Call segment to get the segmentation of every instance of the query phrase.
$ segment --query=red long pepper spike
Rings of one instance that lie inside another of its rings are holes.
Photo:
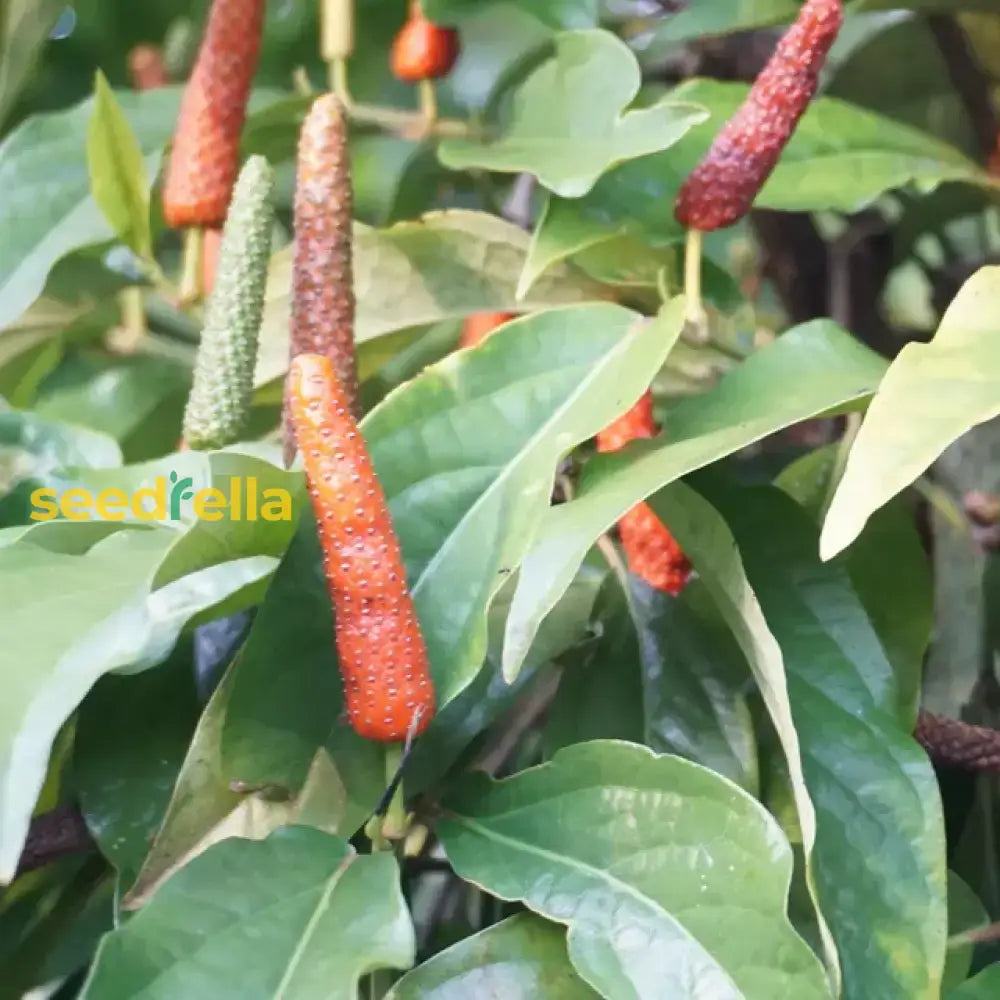
[[[844,20],[842,0],[806,0],[798,17],[780,41],[776,51],[757,78],[745,102],[717,136],[708,153],[682,186],[675,207],[675,217],[686,227],[708,231],[732,225],[746,215],[767,180],[815,94],[821,68]]]
[[[362,737],[385,742],[404,740],[413,724],[417,734],[427,727],[434,713],[435,700],[426,648],[407,584],[405,568],[387,504],[364,441],[329,357],[303,353],[292,360],[288,380],[289,414],[304,463],[323,552],[324,568],[336,616],[336,639],[348,713],[352,726]]]
[[[197,60],[184,93],[163,189],[164,220],[171,228],[222,227],[239,169],[239,149],[247,102],[257,64],[264,17],[264,0],[214,0]]]
[[[630,570],[653,587],[675,595],[680,592],[690,575],[691,565],[673,536],[644,500],[632,508],[618,521],[618,530]],[[616,452],[633,440],[655,436],[658,431],[654,418],[652,393],[648,390],[632,408],[597,435],[598,452]]]

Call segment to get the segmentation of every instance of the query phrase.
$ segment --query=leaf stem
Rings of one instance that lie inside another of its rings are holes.
[[[686,300],[686,317],[689,336],[698,343],[704,343],[708,336],[708,321],[702,298],[702,270],[703,234],[699,229],[691,228],[687,233],[685,252],[684,285]]]
[[[202,279],[202,261],[204,241],[204,230],[200,227],[191,227],[185,230],[182,263],[182,269],[179,296],[181,307],[193,304],[200,300],[203,292]]]

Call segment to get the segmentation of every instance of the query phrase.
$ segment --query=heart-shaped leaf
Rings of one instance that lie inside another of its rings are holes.
[[[437,827],[448,856],[458,872],[501,898],[522,900],[529,909],[569,926],[568,951],[576,971],[603,996],[687,1000],[708,996],[722,1000],[769,1000],[781,996],[820,1000],[831,997],[820,963],[792,928],[785,911],[793,863],[790,847],[773,818],[756,801],[732,784],[697,765],[626,743],[603,741],[566,747],[548,764],[495,784],[481,775],[460,786],[445,804],[449,812]],[[744,933],[751,920],[754,933]]]
[[[359,977],[378,968],[407,968],[412,964],[415,947],[413,928],[400,890],[398,869],[391,853],[357,856],[347,841],[304,827],[281,829],[263,841],[228,839],[205,852],[166,882],[147,906],[120,929],[104,936],[80,1000],[121,1000],[136,997],[136,991],[165,996],[227,996],[237,987],[245,993],[249,983],[256,995],[306,1000],[321,996],[330,1000],[356,1000]]]

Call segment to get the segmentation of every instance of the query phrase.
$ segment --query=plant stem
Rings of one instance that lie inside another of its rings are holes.
[[[192,227],[185,230],[182,263],[182,271],[179,295],[181,306],[188,306],[200,300],[203,291],[202,282],[202,260],[204,240],[204,230],[199,227]]]
[[[346,109],[351,109],[354,104],[349,90],[347,68],[347,59],[338,58],[331,61],[329,65],[329,74],[330,88],[339,98]]]
[[[707,314],[703,306],[701,281],[703,244],[702,231],[692,228],[688,230],[685,252],[684,287],[686,299],[686,316],[690,337],[700,343],[706,342],[708,335]]]
[[[396,787],[390,800],[382,825],[382,834],[388,840],[392,841],[402,839],[406,835],[408,823],[403,797],[403,785],[399,774],[404,758],[404,743],[392,743],[385,746],[385,773],[387,788],[396,782]]]
[[[436,123],[438,116],[438,105],[435,82],[431,79],[424,79],[419,82],[419,97],[421,113],[429,130]]]

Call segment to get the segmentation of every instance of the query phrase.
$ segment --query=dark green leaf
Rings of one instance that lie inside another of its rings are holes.
[[[358,857],[346,841],[306,828],[282,829],[259,843],[234,838],[216,845],[181,871],[161,888],[152,901],[122,928],[104,937],[80,1000],[131,1000],[140,992],[153,999],[211,997],[221,1000],[245,1000],[250,989],[255,996],[280,996],[289,1000],[355,1000],[359,976],[380,967],[407,968],[413,961],[414,933],[399,887],[399,875],[393,856],[387,853]]]
[[[759,804],[735,786],[699,766],[624,743],[598,742],[564,748],[550,763],[495,784],[481,775],[464,783],[446,803],[449,813],[438,829],[449,858],[460,874],[505,899],[522,899],[530,909],[568,926],[569,957],[578,973],[603,996],[679,1000],[707,996],[723,1000],[772,1000],[776,997],[828,998],[830,994],[819,962],[792,929],[785,910],[792,869],[791,850],[774,820]]]
[[[509,1000],[594,1000],[598,997],[574,972],[567,955],[565,930],[529,914],[521,914],[503,921],[458,943],[406,975],[389,991],[384,1000],[451,1000],[494,997]]]
[[[842,567],[821,565],[816,554],[816,532],[808,516],[777,489],[713,490],[709,494],[732,530],[738,555],[782,659],[805,782],[817,819],[813,869],[819,905],[837,944],[847,997],[903,995],[930,999],[939,995],[946,933],[944,833],[937,783],[928,759],[898,721],[898,698],[892,668]],[[679,487],[672,487],[649,501],[674,532],[700,573],[714,590],[732,584],[732,568],[706,562],[701,535],[691,532],[691,509]],[[803,821],[804,841],[808,853],[811,839]],[[734,617],[733,628],[746,628]]]
[[[885,363],[830,321],[817,321],[791,330],[726,376],[712,392],[679,403],[667,416],[668,433],[657,441],[635,446],[622,456],[601,457],[589,463],[577,499],[551,509],[531,551],[526,555],[507,627],[503,667],[508,678],[515,675],[537,627],[569,583],[588,549],[626,510],[667,483],[727,455],[782,428],[836,407],[869,399],[885,369]]]

